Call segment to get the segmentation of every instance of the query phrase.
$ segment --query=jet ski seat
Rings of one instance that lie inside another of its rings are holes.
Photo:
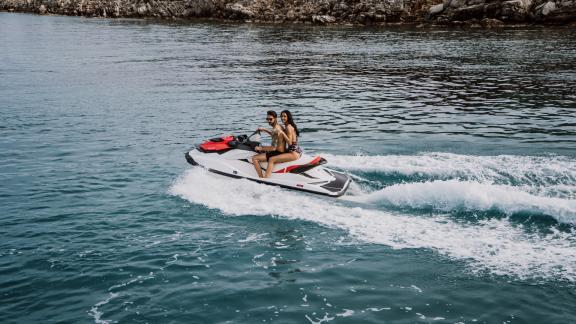
[[[328,163],[325,159],[319,156],[311,157],[302,156],[300,159],[294,161],[277,164],[281,168],[273,173],[293,173],[297,174],[302,173],[311,169],[317,166],[322,165]]]

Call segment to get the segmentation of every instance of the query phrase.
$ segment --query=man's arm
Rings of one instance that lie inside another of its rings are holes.
[[[271,136],[272,134],[273,133],[269,130],[265,128],[258,128],[257,131],[261,132],[265,132]]]

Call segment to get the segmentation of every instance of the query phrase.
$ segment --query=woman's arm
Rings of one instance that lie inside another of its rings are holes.
[[[290,125],[288,125],[286,129],[286,130],[288,134],[287,134],[281,130],[278,130],[279,134],[283,137],[288,144],[289,145],[293,144],[293,141],[290,139],[293,138],[294,130],[292,126]]]
[[[290,133],[294,131],[292,127],[293,126],[288,125],[288,126],[286,129],[286,130],[288,133],[288,135],[285,133],[280,129],[277,130],[278,134],[283,137],[287,144],[288,143],[292,143],[292,141],[290,139]]]

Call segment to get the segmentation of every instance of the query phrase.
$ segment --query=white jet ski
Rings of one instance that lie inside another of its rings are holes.
[[[246,135],[234,136],[227,136],[220,138],[214,138],[206,141],[184,155],[189,164],[201,166],[214,173],[235,178],[244,178],[261,183],[334,197],[338,197],[344,194],[351,183],[350,175],[323,167],[327,162],[324,158],[317,156],[308,156],[304,154],[296,161],[275,164],[272,174],[269,178],[259,178],[253,165],[251,159],[256,153],[254,148],[260,145],[260,138],[259,133],[254,133],[250,137]],[[260,162],[264,173],[267,166],[267,162]]]

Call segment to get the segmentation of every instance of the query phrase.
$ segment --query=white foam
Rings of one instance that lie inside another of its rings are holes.
[[[344,312],[336,314],[337,317],[348,317],[354,315],[355,311],[347,309],[343,309],[344,311]]]
[[[378,307],[373,307],[371,308],[367,308],[366,310],[375,312],[379,312],[383,310],[391,310],[391,308],[390,307],[376,308]]]
[[[305,315],[305,318],[308,319],[309,322],[313,324],[320,324],[325,322],[329,322],[335,319],[335,317],[329,317],[329,313],[325,313],[323,318],[316,318],[316,320],[314,320],[307,315]]]
[[[576,235],[557,231],[549,235],[531,234],[503,219],[489,219],[476,224],[462,224],[442,216],[428,217],[405,215],[379,210],[348,206],[341,201],[314,196],[254,183],[246,180],[223,179],[212,176],[202,169],[196,168],[188,171],[171,186],[170,192],[191,202],[220,210],[227,215],[275,215],[287,218],[310,221],[329,227],[347,230],[352,236],[363,241],[386,245],[396,249],[409,248],[431,249],[450,258],[467,261],[473,271],[490,271],[495,274],[512,275],[521,278],[546,278],[571,281],[576,281]],[[426,191],[424,198],[431,202],[430,192]],[[409,202],[418,202],[418,196],[413,196]],[[399,194],[395,194],[396,199],[405,199]]]
[[[510,155],[488,156],[477,156],[446,153],[426,153],[414,155],[385,155],[381,156],[345,155],[335,155],[323,153],[321,155],[327,159],[330,166],[351,170],[370,171],[402,174],[408,176],[432,176],[444,179],[457,177],[462,179],[506,183],[519,183],[531,185],[554,184],[567,184],[573,188],[576,183],[576,159],[564,156],[514,156]]]
[[[112,322],[109,320],[104,320],[101,318],[103,314],[104,313],[99,310],[99,306],[100,307],[107,304],[113,299],[119,296],[119,294],[117,293],[110,293],[108,297],[105,299],[99,302],[92,307],[88,313],[94,318],[95,323],[100,324],[108,324]]]
[[[108,291],[111,291],[131,285],[134,283],[140,283],[147,280],[154,279],[155,277],[153,272],[151,272],[146,276],[142,276],[140,275],[126,282],[120,284],[114,285],[108,288]]]
[[[238,240],[237,242],[240,243],[246,243],[251,242],[260,241],[265,238],[268,234],[269,233],[251,233],[247,238]]]
[[[475,211],[482,211],[496,208],[508,214],[524,211],[549,215],[561,222],[576,224],[576,200],[539,196],[526,192],[519,188],[507,185],[498,185],[482,183],[471,181],[447,180],[438,180],[429,182],[396,184],[366,195],[348,197],[350,200],[416,208],[432,208],[445,211],[459,209]]]

